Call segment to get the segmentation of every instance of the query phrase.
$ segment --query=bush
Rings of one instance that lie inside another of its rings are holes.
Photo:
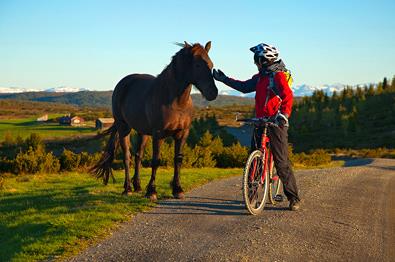
[[[92,155],[87,152],[82,152],[78,154],[66,149],[65,148],[62,154],[59,159],[60,161],[60,169],[63,171],[73,171],[82,170],[80,171],[86,170],[89,168],[98,161],[100,160],[101,153],[100,155],[100,153],[92,154]]]
[[[64,150],[60,157],[59,156],[61,170],[64,171],[75,171],[79,167],[81,159],[80,155],[73,152],[69,150],[65,149]]]
[[[248,151],[247,147],[241,146],[239,142],[236,143],[229,147],[224,147],[222,151],[218,154],[215,157],[217,163],[217,167],[242,167],[244,166],[248,156]]]
[[[317,149],[319,150],[312,151],[311,150],[309,154],[303,153],[296,154],[292,154],[291,162],[293,163],[297,163],[306,166],[316,166],[328,164],[331,162],[331,157],[326,151],[322,149]]]
[[[205,148],[201,146],[195,146],[193,150],[192,151],[192,157],[191,155],[192,163],[192,167],[198,168],[205,167],[214,167],[216,166],[216,162],[213,158],[212,153],[208,148]]]
[[[39,145],[35,150],[31,145],[26,152],[20,151],[22,152],[18,153],[14,162],[14,172],[18,174],[23,173],[33,173],[31,174],[40,173],[54,173],[58,172],[60,168],[60,164],[58,159],[52,153],[46,153],[43,147]]]

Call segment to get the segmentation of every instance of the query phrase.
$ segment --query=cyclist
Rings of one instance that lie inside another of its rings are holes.
[[[213,78],[222,82],[230,87],[243,93],[256,92],[255,99],[255,105],[256,117],[270,117],[274,118],[279,127],[269,127],[268,133],[271,143],[271,147],[277,172],[284,186],[284,193],[289,201],[289,206],[290,210],[295,211],[299,209],[300,205],[300,201],[295,177],[290,163],[288,149],[288,119],[292,111],[293,93],[289,86],[284,72],[287,71],[284,63],[279,57],[279,52],[275,47],[267,44],[261,43],[249,49],[254,53],[254,60],[259,72],[250,79],[245,81],[236,80],[228,77],[220,70],[213,69]],[[255,150],[260,145],[263,129],[258,127],[252,138],[251,145],[251,151]]]

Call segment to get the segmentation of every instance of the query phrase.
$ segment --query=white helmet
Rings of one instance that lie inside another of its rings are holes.
[[[265,64],[269,62],[274,62],[278,60],[279,54],[278,49],[273,46],[266,44],[262,43],[255,46],[250,48],[250,49],[254,54],[254,61],[257,63],[261,64]]]

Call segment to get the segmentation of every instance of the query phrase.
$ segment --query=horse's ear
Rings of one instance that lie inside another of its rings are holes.
[[[184,47],[186,48],[191,47],[190,44],[188,44],[185,40],[184,43]]]
[[[207,52],[208,53],[211,47],[211,41],[210,41],[206,43],[205,48],[205,49]]]

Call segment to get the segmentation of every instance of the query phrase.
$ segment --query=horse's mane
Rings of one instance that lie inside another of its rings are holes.
[[[182,67],[185,65],[181,65],[177,64],[177,61],[185,62],[189,62],[184,58],[191,58],[192,55],[198,55],[203,53],[205,49],[198,43],[193,44],[191,45],[185,42],[185,44],[176,42],[175,45],[183,47],[177,52],[172,56],[171,61],[163,70],[158,76],[157,74],[157,80],[161,81],[160,82],[165,84],[172,80],[176,79],[177,70],[181,69],[176,67]]]

